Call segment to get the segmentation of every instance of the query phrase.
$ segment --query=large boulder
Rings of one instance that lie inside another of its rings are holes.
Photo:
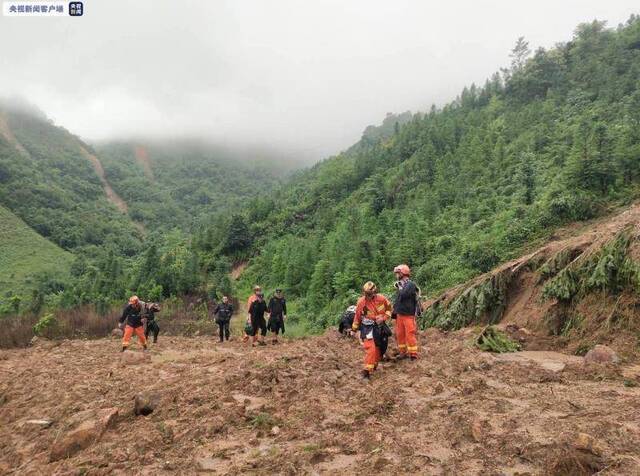
[[[614,350],[607,346],[603,345],[597,345],[587,353],[584,358],[585,363],[600,363],[598,364],[608,363],[617,364],[620,360],[618,356]]]
[[[118,415],[118,408],[110,408],[102,410],[92,418],[83,421],[73,429],[69,431],[61,437],[56,440],[51,448],[50,457],[51,462],[70,457],[99,440],[102,435],[113,423]]]

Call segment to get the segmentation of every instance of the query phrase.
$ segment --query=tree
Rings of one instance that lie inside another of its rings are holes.
[[[522,36],[518,38],[515,46],[511,51],[510,57],[512,61],[511,62],[511,72],[512,74],[521,70],[522,70],[526,62],[532,51],[529,48],[529,43]]]

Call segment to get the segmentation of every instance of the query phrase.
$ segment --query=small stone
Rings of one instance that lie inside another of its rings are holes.
[[[271,435],[276,436],[280,433],[280,428],[277,426],[273,426],[271,429]]]
[[[470,433],[473,440],[477,443],[481,442],[483,433],[482,427],[482,423],[479,419],[475,419],[471,421],[470,426]]]
[[[615,364],[619,363],[619,358],[615,351],[609,347],[604,345],[597,345],[592,349],[585,355],[584,360],[587,363],[611,363]]]
[[[24,423],[27,425],[31,425],[38,426],[44,428],[48,428],[53,424],[53,420],[43,419],[31,419],[33,420],[28,420]]]
[[[146,416],[152,413],[157,407],[159,399],[159,395],[149,392],[141,392],[135,396],[134,401],[134,411],[135,415],[141,415]]]

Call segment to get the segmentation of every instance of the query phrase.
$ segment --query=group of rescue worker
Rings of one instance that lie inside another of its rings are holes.
[[[123,353],[129,347],[131,339],[134,333],[137,335],[139,342],[145,351],[147,350],[147,342],[150,334],[153,334],[153,342],[156,343],[160,330],[159,326],[155,318],[155,314],[160,311],[160,306],[156,303],[147,303],[140,300],[139,297],[134,295],[129,300],[119,320],[119,328],[124,330],[123,334],[122,349]]]
[[[363,285],[363,295],[357,302],[353,315],[350,334],[355,335],[359,331],[359,338],[365,351],[364,366],[362,372],[363,378],[369,378],[377,368],[388,347],[388,338],[393,334],[387,323],[391,319],[395,320],[395,336],[398,349],[398,359],[418,360],[417,319],[421,311],[419,289],[410,279],[411,271],[408,265],[402,264],[397,266],[393,270],[396,278],[395,287],[397,291],[393,304],[383,295],[378,293],[376,284],[370,281]],[[349,308],[343,317],[340,326],[343,331],[347,328],[345,320],[349,320]]]
[[[285,321],[287,312],[286,301],[281,289],[276,289],[274,296],[270,299],[268,305],[264,299],[264,294],[259,286],[255,286],[252,294],[249,298],[247,304],[248,312],[243,340],[247,342],[251,336],[252,346],[261,345],[266,345],[264,340],[268,330],[272,333],[272,344],[278,344],[278,334],[285,332]],[[161,310],[157,303],[146,303],[134,295],[129,300],[119,320],[119,328],[123,330],[122,352],[128,349],[133,334],[137,334],[138,340],[146,352],[149,335],[153,333],[153,342],[156,344],[160,329],[154,315]],[[223,296],[221,302],[212,306],[212,314],[219,329],[219,341],[223,342],[230,339],[230,322],[234,312],[234,308],[228,296]],[[264,314],[269,313],[269,321],[265,320]]]
[[[366,282],[363,287],[363,294],[358,300],[356,306],[350,306],[341,318],[338,330],[342,333],[357,336],[365,351],[363,377],[370,378],[387,351],[388,340],[393,334],[388,324],[389,320],[395,320],[395,338],[398,348],[398,359],[416,360],[418,356],[417,327],[417,318],[421,312],[419,287],[410,279],[411,271],[408,265],[402,264],[394,267],[396,295],[393,304],[382,294],[378,293],[376,284],[370,281]],[[272,336],[272,344],[277,344],[279,333],[284,334],[287,315],[286,300],[281,289],[277,289],[267,304],[261,286],[255,286],[247,302],[247,316],[243,339],[254,347],[258,345],[266,345],[265,339],[269,330]],[[132,295],[119,320],[119,328],[124,329],[122,345],[122,351],[127,350],[134,332],[145,352],[150,332],[156,343],[160,329],[154,315],[161,310],[157,303],[146,303]],[[214,307],[212,314],[216,316],[215,321],[218,325],[220,342],[230,339],[230,322],[234,309],[228,296],[224,296],[221,302]],[[265,314],[269,314],[269,320],[265,320]]]
[[[245,342],[251,340],[252,346],[261,345],[266,345],[265,340],[268,330],[272,335],[272,344],[278,344],[278,337],[280,333],[285,334],[285,321],[287,317],[287,311],[286,300],[281,289],[276,289],[275,293],[266,304],[264,294],[260,286],[256,285],[253,289],[253,293],[248,299],[247,303],[248,315],[245,327],[243,339]],[[265,318],[265,313],[269,314],[268,322]]]

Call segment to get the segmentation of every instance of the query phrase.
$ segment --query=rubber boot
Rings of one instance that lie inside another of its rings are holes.
[[[127,350],[127,347],[125,346],[123,346],[121,352],[123,352]]]
[[[365,369],[363,370],[362,371],[362,378],[367,380],[370,379],[371,375],[370,371],[369,371]]]

